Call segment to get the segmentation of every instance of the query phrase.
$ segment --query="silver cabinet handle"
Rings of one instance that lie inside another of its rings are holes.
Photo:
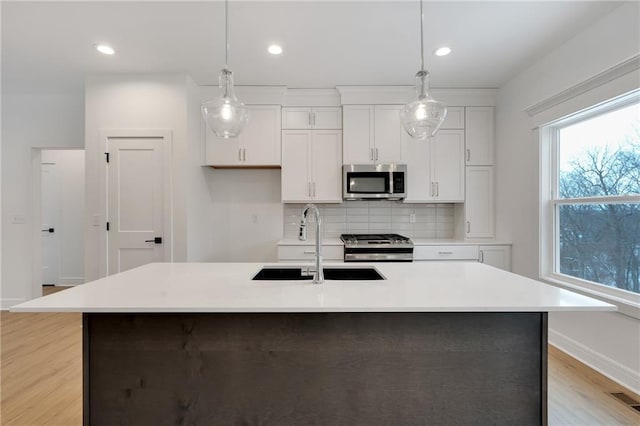
[[[438,251],[438,254],[441,255],[450,255],[454,253],[451,251]]]
[[[242,161],[242,150],[240,147],[238,150],[238,161]]]
[[[470,221],[467,221],[467,234],[470,233]]]
[[[369,153],[370,160],[372,161],[374,160],[373,149],[374,148],[370,148]]]
[[[317,183],[313,182],[313,196],[315,199],[316,195],[316,184]]]
[[[471,154],[470,149],[466,149],[466,161],[469,162],[470,160]]]
[[[317,253],[314,251],[304,251],[303,254],[311,254],[315,255]]]
[[[434,184],[435,183],[431,182],[431,197],[434,197],[435,192],[434,189]]]
[[[246,148],[243,148],[243,161],[246,161]]]
[[[480,250],[480,262],[483,263],[484,263],[484,254],[483,250]]]
[[[375,161],[378,161],[378,148],[375,148]]]
[[[313,118],[312,123],[315,128],[316,122],[316,117],[315,112],[312,112],[312,113]]]
[[[436,197],[439,197],[439,182],[436,182]]]

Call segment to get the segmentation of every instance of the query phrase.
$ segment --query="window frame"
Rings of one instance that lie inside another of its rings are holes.
[[[559,210],[562,205],[629,203],[640,203],[640,195],[620,195],[577,198],[559,198],[559,167],[560,147],[559,134],[561,129],[622,108],[634,104],[640,104],[640,88],[620,97],[614,98],[557,120],[540,127],[540,241],[540,276],[543,280],[616,304],[621,312],[640,319],[640,294],[560,273],[559,237]]]

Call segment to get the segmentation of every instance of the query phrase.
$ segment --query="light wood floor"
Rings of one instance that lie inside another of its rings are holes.
[[[81,315],[64,313],[11,313],[4,311],[0,313],[1,347],[0,425],[36,426],[45,425],[73,426],[82,424]],[[640,415],[606,393],[610,392],[625,392],[640,402],[640,396],[631,394],[615,383],[550,345],[549,352],[549,425],[596,426],[632,425],[640,426]],[[47,293],[59,290],[46,288]]]

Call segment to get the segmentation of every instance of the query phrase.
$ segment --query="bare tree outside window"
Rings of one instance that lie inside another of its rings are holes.
[[[556,204],[557,209],[559,268],[560,273],[640,294],[640,203],[633,197],[628,196],[640,195],[640,109],[635,105],[614,111],[600,117],[575,124],[563,135],[564,128],[559,130],[560,157],[565,156],[559,167],[558,196],[566,202]],[[609,130],[603,125],[608,123]],[[590,200],[597,197],[599,201]]]

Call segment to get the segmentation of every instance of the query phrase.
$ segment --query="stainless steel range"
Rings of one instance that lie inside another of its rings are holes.
[[[342,234],[341,239],[344,243],[344,262],[369,262],[373,261],[394,262],[412,262],[414,246],[412,241],[408,238],[397,234]]]

